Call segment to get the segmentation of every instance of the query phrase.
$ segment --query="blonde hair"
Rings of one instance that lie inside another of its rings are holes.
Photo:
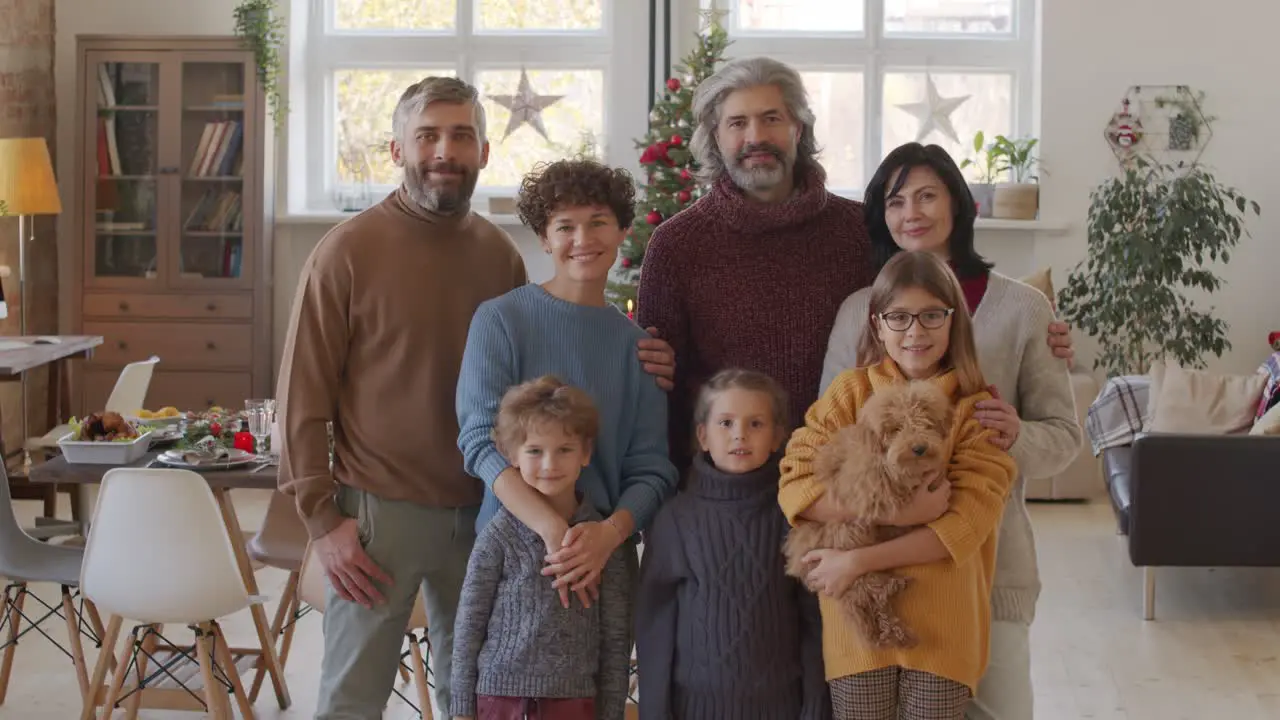
[[[921,251],[904,251],[896,254],[883,266],[872,287],[868,321],[864,328],[858,344],[857,362],[859,366],[873,365],[883,361],[886,352],[877,332],[880,321],[880,314],[886,311],[896,295],[901,291],[914,288],[928,292],[953,310],[947,351],[941,360],[943,367],[954,370],[958,378],[960,391],[964,395],[971,395],[986,389],[986,383],[979,367],[972,325],[962,287],[955,275],[946,263],[933,254]]]
[[[695,406],[694,415],[694,427],[705,425],[709,418],[711,407],[718,395],[726,390],[737,389],[763,393],[769,397],[772,405],[772,418],[779,428],[785,429],[788,421],[788,402],[785,390],[771,377],[761,372],[739,368],[728,368],[720,371],[701,386]]]
[[[570,434],[590,444],[597,437],[599,421],[598,411],[587,393],[553,376],[548,375],[515,386],[507,391],[501,402],[492,436],[499,450],[508,461],[515,463],[515,455],[531,430],[547,423],[558,423]]]

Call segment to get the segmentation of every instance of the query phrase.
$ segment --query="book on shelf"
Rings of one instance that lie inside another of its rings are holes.
[[[193,177],[215,177],[238,176],[239,161],[243,132],[243,122],[235,120],[229,120],[206,123],[191,163],[189,175]]]
[[[184,223],[185,229],[192,232],[214,232],[237,233],[243,229],[243,219],[241,194],[234,190],[210,188],[199,199]]]

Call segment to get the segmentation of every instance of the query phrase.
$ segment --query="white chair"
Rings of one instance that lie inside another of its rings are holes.
[[[112,682],[102,706],[107,719],[117,703],[126,698],[131,716],[143,703],[144,695],[157,697],[157,704],[176,709],[207,710],[214,718],[230,718],[227,688],[234,694],[242,717],[255,717],[217,620],[249,607],[259,599],[249,596],[217,503],[205,479],[190,470],[115,468],[104,474],[85,549],[80,582],[82,593],[111,617],[82,718],[89,719],[96,713],[95,701],[105,681],[106,659],[112,655],[124,616],[142,622],[132,629],[130,641],[120,652]],[[176,646],[161,635],[158,628],[167,623],[191,625],[195,633],[195,646]],[[197,698],[200,691],[179,680],[186,675],[179,668],[192,662],[192,648],[203,680],[203,703]],[[136,682],[121,696],[131,657],[137,660]],[[148,677],[145,664],[154,660],[161,668]],[[163,660],[155,656],[158,651],[173,654]]]
[[[146,360],[130,363],[122,369],[114,387],[102,410],[115,412],[125,415],[132,415],[143,408],[155,366],[161,359],[157,356],[153,356]],[[64,422],[41,436],[27,439],[24,447],[28,454],[35,451],[47,452],[57,448],[57,441],[71,431],[70,425]],[[96,409],[86,409],[92,413]]]
[[[427,619],[422,592],[419,588],[405,633],[408,640],[408,650],[401,654],[400,674],[406,680],[407,670],[412,672],[418,701],[416,705],[397,689],[393,687],[393,692],[418,713],[425,720],[432,720],[434,716],[430,696],[432,684],[428,678],[430,673],[421,648],[422,644],[427,642]],[[297,584],[297,593],[300,601],[309,605],[313,610],[323,613],[327,603],[328,579],[323,567],[309,543],[302,562],[302,567]],[[442,712],[449,713],[446,707]]]

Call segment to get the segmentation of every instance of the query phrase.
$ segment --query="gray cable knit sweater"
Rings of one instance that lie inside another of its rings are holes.
[[[470,557],[454,627],[451,716],[476,716],[476,695],[529,698],[595,698],[597,717],[602,720],[623,720],[625,707],[630,653],[628,598],[629,586],[623,550],[616,551],[603,570],[598,602],[584,609],[575,598],[565,610],[548,577],[541,576],[546,550],[541,538],[503,507],[481,531]],[[589,502],[583,502],[569,524],[602,519]]]
[[[1052,476],[1067,467],[1080,450],[1082,439],[1066,362],[1055,357],[1047,343],[1049,323],[1053,320],[1053,310],[1044,295],[1033,287],[991,271],[986,292],[973,315],[976,346],[983,375],[1017,411],[1022,422],[1019,435],[1010,451],[1020,470],[1000,524],[992,602],[993,620],[1032,623],[1041,587],[1033,531],[1025,505],[1025,479]],[[820,392],[843,370],[856,366],[857,341],[869,317],[869,288],[852,294],[840,307],[827,349]]]
[[[646,535],[636,616],[640,719],[650,720],[827,720],[832,716],[823,667],[820,618],[816,597],[785,573],[781,549],[788,525],[777,504],[778,456],[756,472],[731,476],[716,469],[705,454],[695,456],[687,488],[663,506]]]

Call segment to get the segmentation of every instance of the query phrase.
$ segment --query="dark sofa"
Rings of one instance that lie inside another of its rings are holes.
[[[1155,568],[1162,566],[1195,567],[1247,566],[1252,567],[1280,567],[1280,436],[1149,434],[1138,438],[1132,445],[1103,450],[1104,475],[1121,534],[1127,535],[1130,558],[1134,565],[1144,569],[1144,618],[1154,618]]]

